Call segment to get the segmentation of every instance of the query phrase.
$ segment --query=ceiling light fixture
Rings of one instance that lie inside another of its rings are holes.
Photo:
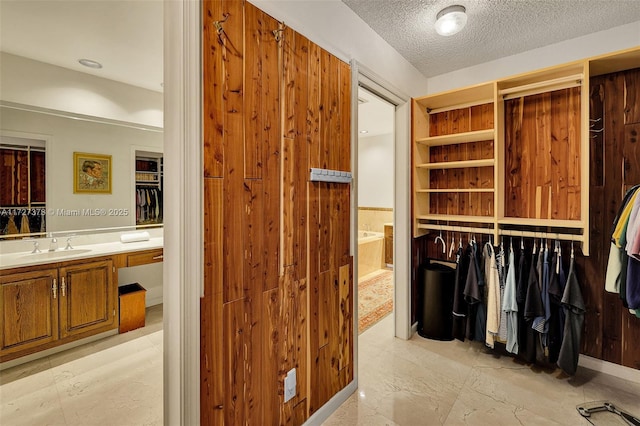
[[[364,134],[368,133],[368,130],[360,130],[359,132],[360,134]]]
[[[103,67],[102,64],[96,61],[88,59],[79,59],[78,62],[82,65],[87,67],[96,69],[100,69]]]
[[[443,36],[450,36],[459,32],[466,25],[467,19],[466,10],[464,6],[458,5],[452,5],[441,10],[437,15],[435,25],[436,32]]]

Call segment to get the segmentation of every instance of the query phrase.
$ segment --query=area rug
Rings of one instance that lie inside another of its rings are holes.
[[[385,270],[379,274],[358,283],[358,328],[360,334],[393,311],[393,271],[389,271]]]

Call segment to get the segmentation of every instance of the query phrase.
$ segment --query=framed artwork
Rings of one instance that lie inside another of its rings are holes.
[[[112,182],[111,178],[112,166],[112,157],[108,155],[74,152],[73,154],[74,176],[74,193],[96,193],[111,194],[112,190]]]

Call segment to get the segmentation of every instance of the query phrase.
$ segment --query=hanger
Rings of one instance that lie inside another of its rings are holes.
[[[446,243],[442,237],[442,230],[440,230],[440,234],[435,239],[435,244],[437,245],[439,240],[440,241],[441,241],[443,246],[442,251],[443,254],[447,253],[446,252]]]
[[[574,250],[573,239],[571,242],[571,259],[574,259]]]
[[[453,257],[453,253],[455,249],[455,237],[453,233],[452,234],[452,238],[450,247],[448,257],[451,258]]]

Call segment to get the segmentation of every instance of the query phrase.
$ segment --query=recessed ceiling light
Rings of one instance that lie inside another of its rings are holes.
[[[78,62],[82,65],[87,67],[96,69],[100,69],[103,67],[102,64],[96,61],[88,59],[79,59]]]
[[[360,130],[359,133],[364,134],[368,133],[368,130]]]
[[[435,28],[437,33],[443,36],[450,36],[459,32],[466,25],[467,19],[466,10],[464,6],[458,5],[453,5],[443,9],[437,14],[437,18],[435,24]]]

